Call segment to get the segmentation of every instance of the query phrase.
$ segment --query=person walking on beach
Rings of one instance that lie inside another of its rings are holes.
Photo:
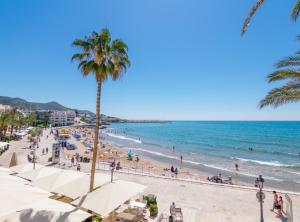
[[[279,217],[283,217],[284,210],[283,209],[283,204],[284,204],[282,196],[280,196],[278,202],[278,215]]]
[[[176,178],[178,174],[178,169],[176,167],[175,169],[175,174]]]
[[[77,166],[77,171],[80,171],[81,168],[79,162]]]
[[[173,201],[170,207],[170,213],[172,216],[175,211],[176,206],[174,202]]]
[[[72,156],[71,161],[71,167],[74,166],[74,156]]]
[[[236,171],[239,171],[239,167],[237,163],[235,165]]]
[[[48,147],[46,147],[46,154],[48,154]]]
[[[182,168],[183,160],[183,156],[181,154],[180,159],[180,168]]]
[[[174,153],[175,151],[175,146],[172,147],[173,151]]]
[[[270,210],[273,211],[278,208],[278,195],[276,191],[274,189],[273,194],[273,208]]]

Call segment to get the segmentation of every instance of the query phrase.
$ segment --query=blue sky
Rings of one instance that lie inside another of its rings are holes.
[[[77,70],[77,65],[69,60],[76,50],[70,45],[75,38],[81,38],[95,30],[107,27],[111,30],[113,38],[122,38],[128,45],[132,65],[121,81],[105,83],[102,94],[102,113],[125,118],[136,119],[227,120],[300,120],[300,104],[290,104],[277,109],[269,108],[258,110],[257,104],[267,91],[279,84],[267,84],[265,76],[274,70],[273,64],[279,59],[300,49],[300,44],[295,41],[295,37],[300,34],[300,26],[291,22],[289,15],[294,1],[268,0],[253,20],[245,37],[241,38],[240,31],[243,20],[254,1],[228,0],[211,1],[203,0],[112,0],[108,1],[98,0],[35,0],[27,1],[1,0],[0,5],[0,25],[1,29],[0,42],[0,78],[1,82],[0,95],[19,97],[32,101],[41,102],[56,101],[66,106],[95,111],[96,84],[93,77],[83,78]]]

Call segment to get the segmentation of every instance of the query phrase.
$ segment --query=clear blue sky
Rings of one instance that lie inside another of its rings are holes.
[[[289,14],[294,1],[280,0],[268,1],[255,17],[245,37],[241,38],[240,31],[243,20],[251,6],[256,0],[241,1],[223,0],[216,1],[198,0],[83,0],[35,0],[27,1],[1,0],[0,5],[0,25],[1,29],[0,42],[0,95],[18,97],[37,102],[57,101],[66,106],[95,111],[96,84],[93,77],[84,79],[77,70],[77,65],[71,62],[70,58],[75,49],[71,47],[72,41],[107,26],[111,31],[113,38],[122,38],[128,45],[132,65],[121,81],[113,83],[109,81],[103,86],[102,113],[120,117],[135,119],[177,119],[218,120],[279,120],[300,119],[300,104],[291,104],[277,109],[269,108],[261,110],[257,108],[258,101],[276,84],[267,84],[265,76],[274,70],[273,64],[279,59],[300,49],[300,44],[295,41],[295,37],[300,34],[300,24],[294,24],[290,21]]]

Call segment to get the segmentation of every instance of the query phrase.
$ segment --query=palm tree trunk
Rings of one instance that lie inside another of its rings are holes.
[[[96,163],[98,146],[99,136],[100,118],[100,107],[101,89],[102,82],[99,80],[97,81],[98,86],[97,90],[96,109],[96,124],[95,129],[94,142],[93,155],[91,171],[90,186],[90,192],[92,192],[94,187],[94,180]]]

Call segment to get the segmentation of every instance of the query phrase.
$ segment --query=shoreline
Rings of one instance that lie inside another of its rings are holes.
[[[221,174],[223,179],[227,179],[228,177],[232,177],[233,184],[250,186],[254,186],[254,180],[260,175],[253,175],[244,171],[235,171],[235,169],[230,170],[214,167],[207,166],[203,164],[194,163],[188,163],[192,161],[187,160],[183,160],[183,170],[187,172],[192,178],[199,178],[203,179],[207,181],[207,177],[215,176]],[[141,156],[145,159],[154,163],[163,165],[170,168],[170,166],[175,165],[179,166],[180,162],[179,157],[177,160],[173,158],[167,158],[169,156],[157,155],[155,151],[150,150],[144,151],[146,150],[136,148],[132,148],[132,150]],[[265,187],[272,189],[277,189],[286,190],[294,192],[300,192],[300,184],[295,182],[286,181],[271,177],[265,176]],[[108,142],[113,146],[129,151],[130,149],[124,145],[114,142],[118,139],[102,133],[105,137],[104,142]],[[180,156],[180,153],[176,153],[176,155]]]

